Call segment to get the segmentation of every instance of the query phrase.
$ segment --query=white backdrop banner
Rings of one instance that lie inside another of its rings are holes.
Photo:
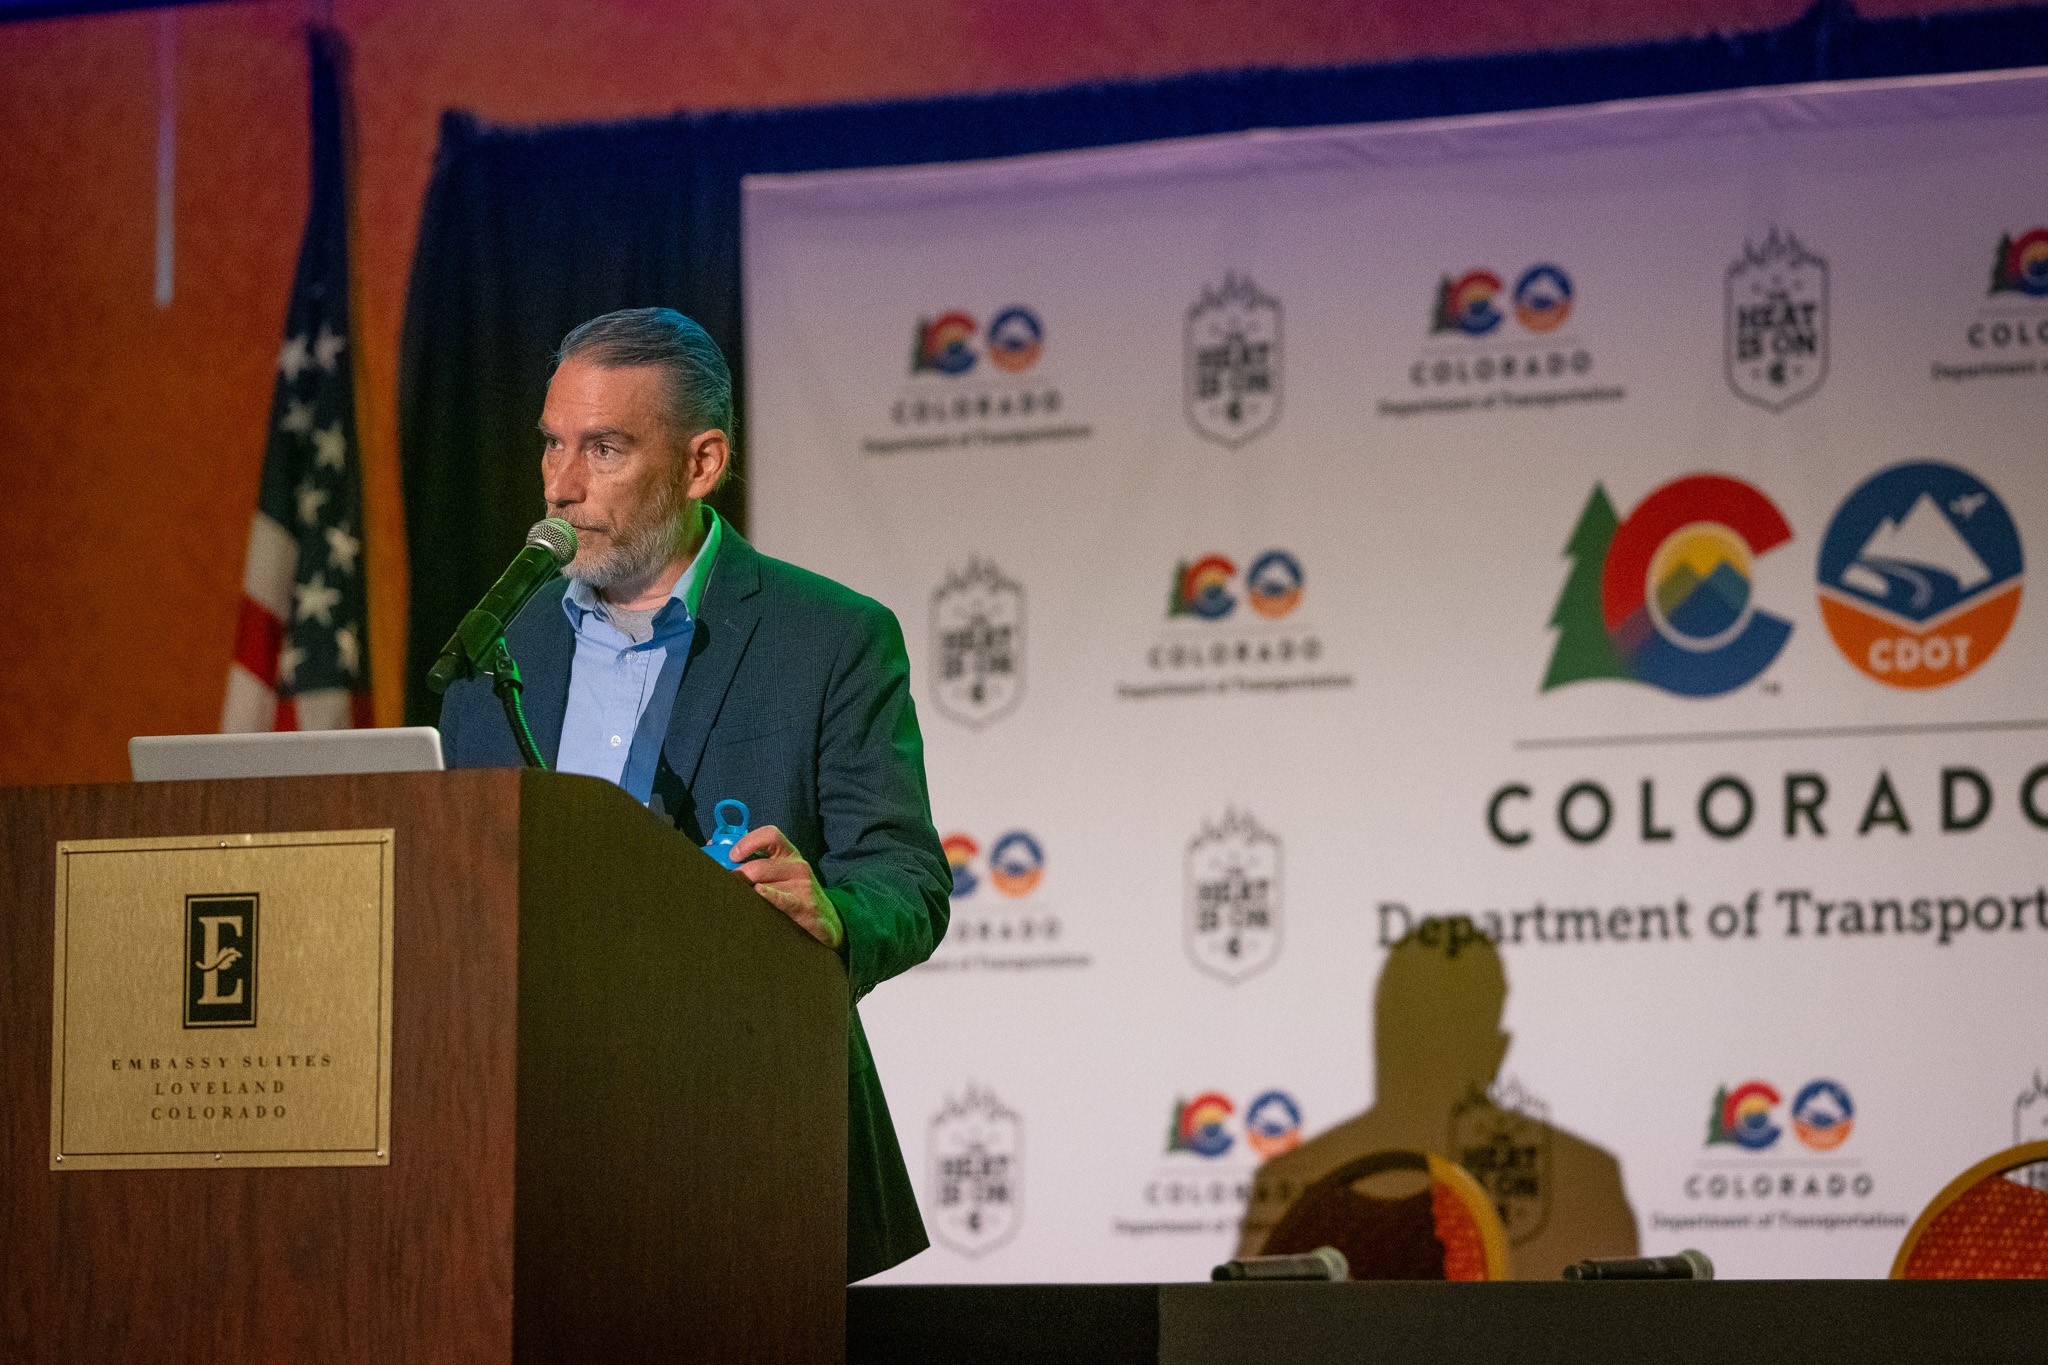
[[[1495,1193],[1527,1274],[1557,1272],[1533,1239],[1597,1148],[1612,1155],[1643,1252],[1700,1246],[1731,1276],[1881,1276],[1915,1213],[1965,1166],[2048,1125],[2048,614],[2024,573],[2048,535],[2048,72],[1745,92],[1471,120],[1253,134],[951,167],[751,179],[744,204],[752,504],[759,543],[891,605],[907,632],[937,820],[956,870],[952,930],[930,963],[875,993],[863,1010],[936,1246],[890,1277],[920,1281],[1196,1279],[1233,1250],[1259,1163],[1392,1102],[1375,1068],[1375,991],[1390,944],[1431,916],[1466,915],[1499,947],[1511,1043],[1479,1070],[1485,1133],[1448,1116],[1441,1145]]]

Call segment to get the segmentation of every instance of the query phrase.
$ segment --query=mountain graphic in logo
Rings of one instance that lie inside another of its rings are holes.
[[[2023,557],[2017,531],[2000,498],[1972,474],[1949,464],[1916,461],[1879,472],[1856,489],[1837,512],[1823,540],[1818,571],[1821,613],[1835,642],[1850,662],[1875,680],[1894,687],[1920,689],[1947,684],[1968,675],[1991,657],[2014,622],[2020,600]]]
[[[1991,579],[1990,571],[1929,494],[1922,491],[1902,521],[1887,518],[1873,531],[1855,560],[1842,572],[1842,583],[1880,601],[1899,597],[1901,606],[1911,611],[1941,610]],[[1936,607],[1937,597],[1949,599]]]

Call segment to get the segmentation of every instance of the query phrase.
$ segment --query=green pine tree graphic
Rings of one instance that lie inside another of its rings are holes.
[[[1432,314],[1431,333],[1441,333],[1455,330],[1449,309],[1452,281],[1450,275],[1444,275],[1440,281]]]
[[[1540,691],[1546,691],[1573,681],[1632,677],[1627,664],[1615,648],[1604,621],[1601,599],[1605,558],[1620,521],[1603,487],[1597,483],[1564,550],[1574,563],[1548,624],[1560,632]]]
[[[1994,259],[1989,294],[2017,291],[2017,283],[2012,278],[2007,268],[2012,248],[2012,239],[2010,233],[2004,233],[2001,237]]]
[[[1727,1099],[1727,1088],[1724,1084],[1717,1090],[1711,1109],[1708,1127],[1707,1146],[1731,1142],[1731,1138],[1723,1124],[1722,1118]]]

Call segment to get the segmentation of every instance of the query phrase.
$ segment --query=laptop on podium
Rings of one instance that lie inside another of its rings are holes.
[[[155,736],[135,736],[128,745],[134,781],[199,780],[263,777],[311,776],[443,770],[445,766],[438,729],[428,726],[347,730]]]

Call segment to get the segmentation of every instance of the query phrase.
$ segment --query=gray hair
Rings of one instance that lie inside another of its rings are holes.
[[[556,365],[578,358],[605,369],[656,365],[663,370],[670,396],[672,421],[679,446],[701,432],[716,429],[725,433],[730,444],[734,439],[733,386],[730,368],[717,344],[700,324],[671,308],[639,308],[614,311],[578,325],[566,336],[556,357]]]

